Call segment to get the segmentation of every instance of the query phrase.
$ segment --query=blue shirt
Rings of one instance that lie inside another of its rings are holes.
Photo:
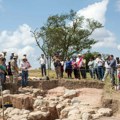
[[[66,68],[68,69],[72,69],[72,61],[66,61]]]

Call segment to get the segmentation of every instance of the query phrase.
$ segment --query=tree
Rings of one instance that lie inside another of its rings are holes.
[[[44,54],[49,56],[53,56],[55,52],[60,52],[63,59],[66,59],[67,57],[71,57],[73,54],[82,52],[82,51],[86,49],[90,49],[92,45],[96,43],[97,41],[89,37],[97,28],[101,28],[102,27],[101,23],[91,19],[85,19],[83,16],[79,17],[72,9],[69,14],[56,15],[50,16],[47,20],[46,24],[45,25],[41,27],[39,31],[35,31],[33,32],[36,42],[38,46],[43,52]],[[42,47],[41,44],[41,39],[42,41]]]

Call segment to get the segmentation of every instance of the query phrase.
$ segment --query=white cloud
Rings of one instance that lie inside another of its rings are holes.
[[[120,50],[120,45],[119,46],[118,44],[117,49]]]
[[[94,45],[93,46],[94,49],[97,48],[103,47],[108,48],[116,48],[117,45],[115,35],[111,32],[108,30],[104,28],[100,28],[102,29],[97,29],[92,35],[91,37],[96,39],[99,41]]]
[[[2,43],[1,46],[2,48],[6,47],[4,48],[10,48],[17,47],[25,45],[29,45],[33,43],[34,43],[34,38],[30,36],[32,36],[30,30],[32,29],[26,24],[24,24],[20,26],[19,27],[17,30],[13,32],[9,31],[2,31],[0,34],[0,43]]]
[[[18,29],[17,29],[14,31],[9,31],[5,30],[0,32],[0,42],[1,48],[0,46],[0,51],[7,51],[8,55],[7,57],[9,57],[12,52],[16,53],[20,56],[18,57],[21,58],[23,54],[27,54],[27,55],[31,60],[31,61],[33,60],[34,61],[33,57],[35,54],[35,50],[34,45],[36,44],[34,38],[32,37],[32,33],[29,31],[31,31],[31,27],[26,24],[24,24],[20,26],[19,25]]]
[[[105,23],[105,14],[107,10],[107,6],[109,2],[109,0],[102,0],[102,2],[97,2],[91,5],[89,5],[89,6],[78,11],[77,14],[80,16],[84,16],[86,18],[91,18],[96,20],[100,22],[104,25]]]
[[[120,12],[120,0],[117,0],[116,4],[118,12],[119,10]]]
[[[109,1],[110,0],[102,0],[101,2],[97,2],[91,5],[88,5],[88,7],[84,8],[80,10],[79,10],[77,14],[80,16],[82,15],[83,16],[86,18],[89,18],[94,19],[98,21],[104,25],[105,27],[106,19],[106,15],[105,17],[107,9],[107,8]],[[115,49],[119,48],[120,50],[120,46],[118,47],[116,46],[118,46],[116,41],[116,37],[115,37],[114,33],[113,33],[109,30],[104,27],[105,28],[98,29],[95,31],[91,37],[97,40],[98,42],[94,45],[93,46],[94,51],[97,48],[117,48]],[[120,0],[119,1],[120,3]]]

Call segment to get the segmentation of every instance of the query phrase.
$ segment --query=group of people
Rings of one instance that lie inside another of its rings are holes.
[[[96,75],[96,78],[102,81],[105,81],[108,75],[109,75],[109,76],[111,80],[112,85],[115,86],[116,84],[120,84],[120,62],[119,58],[115,59],[113,55],[108,55],[104,60],[101,55],[100,53],[98,56],[93,58],[94,57],[90,58],[90,61],[88,62],[89,70],[91,77],[92,78],[96,79],[95,78]]]
[[[54,56],[53,61],[54,61],[54,65],[57,77],[58,78],[63,78],[63,74],[65,70],[66,73],[68,78],[72,78],[72,73],[74,73],[74,78],[77,79],[81,79],[81,76],[84,80],[85,79],[87,75],[86,74],[86,61],[84,57],[84,53],[83,55],[79,54],[78,55],[77,57],[73,57],[72,59],[68,58],[67,57],[66,61],[64,61],[59,57],[61,56]]]
[[[57,78],[62,78],[63,76],[64,70],[67,74],[68,78],[72,78],[72,73],[74,73],[74,78],[77,79],[82,79],[80,78],[86,79],[87,75],[88,70],[89,71],[91,78],[96,79],[103,81],[105,81],[108,75],[110,76],[111,82],[113,86],[116,85],[116,79],[118,79],[118,83],[120,83],[120,60],[117,58],[116,60],[113,55],[106,56],[108,57],[104,59],[103,59],[101,55],[102,54],[99,54],[95,56],[90,58],[88,62],[86,62],[85,55],[78,54],[77,57],[73,57],[72,59],[69,58],[65,61],[62,60],[59,55],[57,55],[53,57],[54,65],[56,73]],[[88,69],[87,67],[88,65]]]
[[[72,73],[74,73],[74,78],[77,79],[82,79],[80,78],[86,79],[87,75],[87,71],[89,71],[91,78],[96,79],[103,81],[106,80],[106,79],[108,75],[110,76],[112,85],[114,86],[116,83],[115,79],[117,78],[119,80],[118,83],[120,83],[120,62],[119,58],[115,59],[113,55],[106,56],[108,57],[104,59],[103,59],[101,55],[102,54],[99,54],[96,56],[90,58],[88,62],[86,62],[85,55],[78,54],[77,57],[73,57],[72,59],[68,58],[67,59],[66,61],[62,60],[62,59],[59,55],[55,55],[53,58],[54,67],[55,69],[57,78],[63,78],[63,76],[64,70],[69,78],[72,78]],[[23,86],[27,86],[28,84],[28,71],[31,66],[27,58],[26,54],[24,54],[21,61],[19,67],[18,64],[18,55],[14,53],[11,54],[10,59],[8,63],[6,63],[6,52],[0,52],[0,83],[1,85],[5,83],[6,81],[6,76],[10,76],[9,77],[10,82],[15,83],[17,83],[19,75],[23,76],[22,77],[21,84]],[[46,59],[44,55],[45,54],[42,54],[40,60],[42,76],[46,76]],[[87,69],[87,65],[88,67],[90,69]]]
[[[11,54],[10,59],[8,63],[6,63],[6,52],[0,52],[0,85],[3,85],[6,81],[7,83],[6,78],[7,75],[9,77],[9,81],[7,82],[16,83],[18,82],[19,75],[20,76],[22,77],[21,83],[22,87],[24,87],[28,85],[28,70],[31,66],[27,58],[26,54],[24,54],[20,63],[20,67],[18,64],[18,55],[14,53]]]

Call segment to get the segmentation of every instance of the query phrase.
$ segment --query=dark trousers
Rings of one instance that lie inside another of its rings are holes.
[[[69,69],[67,69],[67,74],[68,78],[72,78],[72,69],[67,68]]]
[[[41,64],[41,72],[43,77],[45,75],[46,77],[46,65],[45,64]]]
[[[111,82],[113,86],[116,84],[115,81],[116,69],[117,68],[111,68],[110,72]]]
[[[76,79],[80,79],[79,70],[78,69],[74,69],[74,76]]]
[[[85,67],[81,67],[80,70],[82,78],[85,79],[86,77],[86,71]]]
[[[28,71],[22,71],[22,79],[21,83],[22,81],[22,86],[24,87],[28,85]]]

